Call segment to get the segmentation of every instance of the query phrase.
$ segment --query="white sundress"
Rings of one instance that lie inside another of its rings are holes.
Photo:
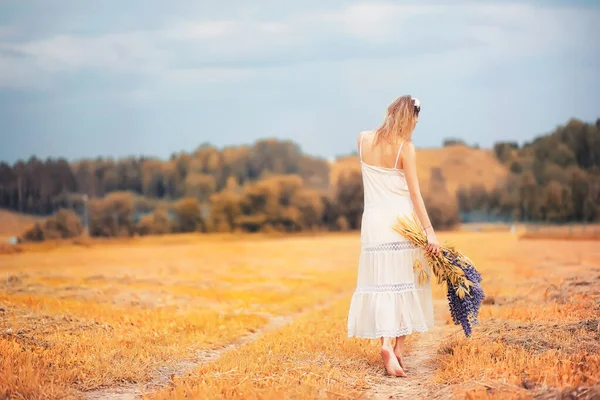
[[[424,332],[433,326],[433,308],[430,282],[433,277],[422,250],[408,241],[393,229],[397,217],[412,215],[414,209],[403,170],[369,165],[362,161],[362,147],[363,135],[360,140],[359,154],[364,188],[364,208],[361,227],[361,251],[359,259],[357,283],[355,291],[352,297],[348,315],[348,337],[356,337],[369,339],[404,336],[414,332]],[[429,275],[430,281],[419,283],[419,265],[415,266],[417,259]],[[398,151],[395,166],[399,160],[403,142]]]

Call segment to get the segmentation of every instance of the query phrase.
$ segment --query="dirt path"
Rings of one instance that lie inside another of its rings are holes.
[[[374,377],[372,381],[372,390],[367,394],[367,398],[382,399],[438,399],[451,397],[450,387],[431,383],[431,379],[435,370],[435,357],[440,341],[452,331],[451,326],[445,325],[445,321],[436,319],[436,327],[422,334],[409,352],[404,356],[407,378]],[[328,302],[298,314],[287,316],[273,316],[264,327],[252,333],[242,336],[232,343],[220,348],[211,350],[203,350],[196,353],[194,359],[175,363],[171,365],[157,368],[154,378],[150,381],[142,384],[131,384],[123,386],[104,388],[83,393],[85,400],[138,400],[146,393],[158,390],[168,385],[174,377],[181,377],[191,372],[199,366],[216,359],[225,352],[245,345],[254,341],[265,334],[276,330],[290,323],[305,314],[326,308],[342,297],[348,297],[349,293],[345,293]],[[445,300],[437,300],[435,304],[435,315],[439,317],[447,306]]]
[[[306,314],[326,308],[330,306],[341,298],[352,295],[346,292],[335,297],[328,302],[299,313],[287,316],[272,316],[266,325],[252,333],[240,337],[233,342],[223,347],[217,349],[197,351],[193,360],[189,360],[177,362],[169,366],[165,366],[157,368],[154,378],[150,381],[142,384],[131,384],[122,386],[103,388],[82,393],[85,400],[137,400],[141,398],[143,394],[158,390],[168,385],[175,377],[179,378],[188,374],[202,364],[207,363],[220,357],[223,353],[232,349],[238,348],[254,341],[265,334],[279,329]]]
[[[432,399],[451,398],[451,388],[445,385],[433,384],[431,380],[435,370],[435,356],[440,343],[452,331],[452,326],[445,325],[445,321],[439,319],[447,305],[445,300],[436,300],[434,304],[436,319],[434,328],[420,335],[418,340],[404,357],[403,361],[406,369],[407,378],[381,377],[374,381],[368,397],[375,399]]]
[[[281,316],[273,316],[263,328],[259,329],[252,333],[242,336],[235,341],[223,347],[216,349],[198,351],[195,355],[193,360],[180,361],[168,366],[163,366],[156,369],[154,378],[150,381],[143,384],[131,384],[123,386],[104,388],[83,393],[86,400],[99,400],[103,399],[116,400],[135,400],[141,398],[143,394],[157,390],[169,384],[175,377],[179,378],[191,372],[197,367],[218,358],[222,354],[227,351],[244,345],[253,341],[268,332],[276,330],[291,322],[294,318]]]

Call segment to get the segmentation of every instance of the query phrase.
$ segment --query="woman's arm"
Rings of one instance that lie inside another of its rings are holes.
[[[403,147],[401,157],[410,196],[418,218],[424,228],[427,235],[428,243],[428,250],[436,255],[439,251],[439,244],[436,237],[435,232],[430,221],[421,193],[417,174],[416,157],[416,151],[413,143],[409,141]]]

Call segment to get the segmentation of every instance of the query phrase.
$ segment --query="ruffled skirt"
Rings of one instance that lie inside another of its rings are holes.
[[[413,332],[423,332],[433,326],[433,309],[431,289],[432,272],[425,259],[423,251],[411,243],[406,241],[380,243],[370,243],[362,247],[360,256],[356,289],[352,297],[348,317],[348,337],[374,339],[382,337],[395,337],[407,335]]]

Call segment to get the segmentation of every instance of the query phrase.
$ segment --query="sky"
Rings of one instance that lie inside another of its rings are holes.
[[[78,0],[0,1],[0,160],[12,163],[18,159],[60,157],[71,160],[94,157],[154,156],[167,159],[173,152],[190,151],[207,142],[220,147],[250,143],[265,138],[289,139],[299,144],[305,153],[327,158],[354,151],[359,132],[379,127],[388,105],[397,97],[408,93],[422,100],[421,115],[412,139],[418,147],[439,147],[445,138],[456,137],[485,148],[502,139],[523,142],[550,131],[574,117],[591,123],[600,117],[600,1],[373,1],[307,0],[299,2],[268,0],[179,0],[175,2],[144,0],[82,2]]]

